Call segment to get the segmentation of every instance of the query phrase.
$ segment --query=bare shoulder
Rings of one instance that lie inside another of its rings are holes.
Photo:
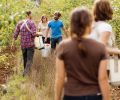
[[[71,38],[67,38],[67,39],[62,40],[60,44],[66,44],[72,41],[72,39]]]

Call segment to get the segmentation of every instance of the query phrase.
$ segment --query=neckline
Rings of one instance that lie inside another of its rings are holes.
[[[58,22],[59,20],[60,19],[56,20],[52,20],[55,22]]]
[[[89,40],[91,38],[86,38],[80,37],[82,38],[71,38],[74,40],[79,40],[77,41],[82,40]]]

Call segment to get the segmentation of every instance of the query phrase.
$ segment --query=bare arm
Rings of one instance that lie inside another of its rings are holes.
[[[103,32],[100,38],[100,42],[106,45],[106,47],[109,40],[110,34],[112,33],[108,32],[104,32],[104,34]],[[120,54],[120,50],[116,48],[113,48],[107,47],[107,51],[111,54]]]
[[[107,60],[102,60],[100,63],[99,72],[98,76],[99,84],[103,98],[103,100],[112,100],[110,98],[109,85],[108,81],[107,68]]]
[[[43,36],[43,33],[41,31],[41,23],[39,23],[37,29],[39,35],[42,36]]]
[[[65,73],[64,62],[61,60],[57,58],[56,59],[56,71],[55,84],[55,89],[54,87],[55,93],[55,100],[61,100],[61,97],[64,84],[65,78]]]
[[[120,50],[117,48],[111,48],[107,47],[107,51],[111,54],[120,55]]]
[[[37,34],[40,34],[38,35],[43,36],[43,33],[41,32],[41,28],[39,24],[37,30],[38,31]]]
[[[15,40],[16,41],[20,32],[20,21],[16,26],[16,28],[14,32],[12,43],[12,48],[15,44]]]
[[[64,33],[66,36],[67,38],[68,36],[68,34],[65,28],[63,27],[62,29]]]
[[[41,26],[39,22],[37,29],[39,33],[41,30]]]
[[[49,26],[46,31],[45,41],[46,41],[50,30]]]

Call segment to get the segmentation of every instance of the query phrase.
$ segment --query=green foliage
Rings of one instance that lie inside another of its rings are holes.
[[[95,0],[40,0],[41,2],[41,3],[40,7],[36,7],[35,4],[34,0],[9,0],[9,3],[8,0],[1,0],[0,3],[0,45],[9,45],[11,42],[12,35],[16,24],[18,21],[24,18],[24,12],[27,10],[32,10],[33,12],[34,20],[38,23],[40,20],[41,15],[45,14],[49,17],[49,21],[52,18],[55,11],[60,11],[62,13],[62,17],[61,18],[65,24],[65,27],[68,28],[69,26],[69,16],[72,9],[76,7],[86,6],[91,9],[93,4],[93,1]],[[120,16],[120,5],[119,0],[113,0],[112,3],[112,4],[114,11],[114,16],[112,21],[111,22],[112,25],[115,33],[116,33],[116,40],[119,44],[120,40]]]
[[[13,32],[14,29],[17,22],[22,19],[24,18],[24,12],[29,9],[32,8],[33,4],[34,3],[23,0],[9,0],[9,3],[7,0],[3,0],[1,1],[0,2],[0,44],[1,46],[5,46],[10,44],[12,39],[11,39]]]
[[[116,42],[119,48],[120,48],[120,1],[119,0],[115,0],[111,3],[113,4],[114,13],[113,20],[111,21],[112,27],[113,25],[114,32],[116,36]]]
[[[48,0],[50,1],[44,0],[41,5],[39,9],[40,15],[45,14],[51,19],[55,11],[60,11],[62,14],[62,19],[66,26],[67,28],[69,24],[69,17],[70,13],[73,8],[83,6],[88,6],[86,7],[90,8],[92,4],[92,0],[84,0],[86,1],[82,0]]]

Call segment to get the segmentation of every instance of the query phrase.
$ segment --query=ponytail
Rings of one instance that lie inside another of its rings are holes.
[[[85,33],[88,26],[89,27],[90,27],[92,23],[93,18],[91,13],[85,8],[77,8],[73,10],[71,14],[70,29],[71,37],[73,38],[77,38],[78,42],[78,47],[80,51],[80,55],[82,55],[84,57],[88,56],[87,55],[86,49],[83,43],[81,42],[83,41],[82,36],[87,33]]]
[[[81,42],[83,41],[82,38],[80,39],[78,39],[78,49],[80,50],[80,54],[82,57],[86,57],[87,55],[86,49],[83,43]]]

